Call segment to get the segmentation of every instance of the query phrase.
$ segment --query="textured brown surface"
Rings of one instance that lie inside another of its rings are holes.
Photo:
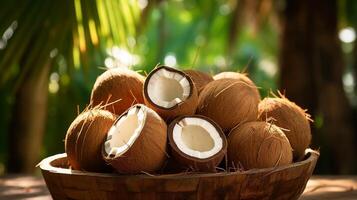
[[[192,70],[184,70],[184,72],[190,76],[194,83],[197,89],[198,93],[200,93],[205,86],[210,82],[214,80],[212,76],[211,75],[201,71],[190,69]]]
[[[65,142],[65,150],[67,154],[72,168],[74,169],[90,171],[101,172],[108,170],[108,167],[104,161],[100,152],[101,152],[102,145],[106,136],[106,134],[115,121],[116,116],[108,111],[104,110],[97,109],[93,109],[84,112],[78,116],[76,118],[72,123],[69,128],[66,135]]]
[[[123,176],[111,174],[89,173],[66,169],[67,165],[65,154],[60,154],[48,158],[42,162],[41,166],[42,172],[50,192],[55,199],[162,199],[297,199],[303,191],[307,182],[311,175],[315,166],[318,156],[316,152],[310,152],[304,161],[286,167],[282,167],[259,170],[252,170],[244,172],[224,173],[211,174],[171,175],[151,176],[147,175]]]
[[[292,149],[288,140],[284,133],[275,125],[264,122],[248,122],[234,128],[229,134],[228,141],[228,164],[233,166],[231,167],[240,167],[246,170],[256,168],[266,168],[270,167],[287,165],[292,163]]]
[[[353,200],[357,199],[357,176],[320,176],[316,177],[312,177],[307,184],[306,188],[304,192],[300,198],[300,200]],[[27,199],[36,200],[50,200],[52,199],[43,179],[36,177],[21,175],[9,175],[0,178],[0,199],[13,200]]]
[[[237,80],[233,79],[221,79],[210,82],[202,91],[199,96],[199,101],[196,113],[197,114],[203,115],[208,117],[215,121],[223,130],[225,132],[229,131],[237,125],[241,123],[252,121],[256,121],[258,114],[258,105],[260,100],[260,96],[255,90],[255,88],[242,81]]]
[[[246,83],[255,89],[256,93],[260,96],[258,89],[258,88],[253,81],[249,78],[247,74],[243,73],[235,72],[226,71],[216,74],[213,78],[214,80],[227,79],[233,79],[245,82]]]
[[[144,81],[145,78],[137,72],[124,68],[114,68],[106,71],[98,77],[93,87],[91,95],[91,105],[94,106],[100,105],[105,106],[104,108],[118,115],[122,114],[126,110],[131,106],[137,103],[144,103],[142,93]]]
[[[304,110],[297,105],[281,95],[281,98],[265,98],[259,103],[258,110],[258,116],[262,121],[272,120],[272,123],[282,128],[285,134],[289,140],[291,145],[293,149],[294,159],[298,160],[304,157],[304,152],[306,148],[310,145],[311,139],[311,133],[309,117],[305,110]]]

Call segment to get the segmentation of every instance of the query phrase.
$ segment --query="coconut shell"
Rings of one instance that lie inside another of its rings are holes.
[[[226,154],[227,150],[227,140],[225,135],[219,125],[212,120],[207,117],[199,115],[187,115],[185,116],[181,116],[177,118],[171,122],[168,128],[168,134],[169,144],[171,151],[171,153],[175,160],[180,164],[182,169],[190,169],[195,171],[208,172],[216,172],[216,168],[220,163],[223,159]],[[219,152],[212,156],[204,159],[200,159],[186,154],[179,149],[174,141],[173,136],[173,130],[176,124],[186,117],[194,117],[203,119],[207,121],[214,126],[217,131],[221,137],[223,142],[222,148]]]
[[[169,67],[165,66],[161,66],[156,68],[152,71],[150,73],[147,77],[144,84],[144,100],[146,105],[158,113],[165,121],[169,122],[171,121],[178,116],[185,115],[191,115],[195,113],[198,103],[198,92],[196,87],[189,75],[188,75],[182,71]],[[149,97],[147,89],[148,85],[148,83],[152,75],[162,68],[166,69],[166,70],[178,73],[183,76],[187,79],[189,83],[191,88],[190,93],[186,100],[177,104],[170,108],[160,107],[162,106],[157,105],[154,103],[152,101]]]
[[[131,174],[139,173],[144,172],[154,172],[158,170],[163,166],[164,162],[167,158],[166,148],[167,142],[167,125],[163,120],[156,112],[142,104],[137,104],[132,107],[143,107],[147,108],[146,115],[144,118],[144,124],[141,132],[139,136],[129,148],[126,152],[121,155],[117,157],[112,156],[107,154],[103,147],[102,153],[105,160],[108,163],[120,173]],[[126,115],[130,109],[130,108],[120,116],[118,120],[122,117]]]
[[[266,98],[261,101],[259,105],[259,119],[265,121],[273,118],[275,124],[280,127],[282,127],[284,132],[289,140],[291,145],[293,149],[294,159],[298,160],[304,158],[305,150],[309,145],[311,141],[311,132],[309,120],[309,115],[305,113],[305,111],[297,105],[284,97],[280,98]]]
[[[236,72],[223,72],[216,74],[213,78],[215,79],[213,80],[228,79],[233,79],[245,82],[246,83],[252,87],[255,88],[257,94],[260,96],[260,94],[257,87],[254,83],[247,75],[247,74]]]
[[[285,165],[292,163],[292,149],[286,136],[280,128],[272,124],[264,122],[247,122],[233,129],[230,133],[228,139],[228,162],[230,166],[236,169],[240,169],[247,170],[257,168],[267,168]]]
[[[118,115],[122,114],[126,110],[131,106],[137,103],[142,103],[144,102],[142,94],[144,79],[144,77],[138,73],[128,69],[124,68],[114,68],[106,71],[98,77],[93,87],[91,95],[91,106],[104,105],[104,109],[108,110]]]
[[[258,114],[258,106],[260,99],[260,97],[255,88],[249,85],[244,82],[231,79],[222,79],[211,82],[204,88],[200,94],[199,99],[199,104],[196,113],[202,115],[206,116],[212,119],[226,132],[231,130],[232,128],[241,123],[251,121],[256,121]]]
[[[68,130],[66,135],[65,142],[65,151],[67,155],[70,165],[74,169],[81,170],[98,172],[107,171],[109,168],[102,158],[101,153],[101,149],[106,136],[107,132],[114,122],[116,117],[108,111],[96,109],[86,111],[81,114],[73,121]]]
[[[214,80],[212,76],[204,72],[203,72],[196,70],[184,70],[184,72],[190,76],[194,83],[198,91],[199,94],[208,83],[213,81]]]

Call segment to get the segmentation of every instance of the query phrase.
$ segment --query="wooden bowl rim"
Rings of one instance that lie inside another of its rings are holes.
[[[195,173],[189,174],[191,173],[183,174],[185,173],[175,174],[151,175],[146,174],[128,175],[124,175],[112,173],[107,173],[87,172],[78,170],[74,170],[63,168],[55,167],[50,164],[57,159],[62,159],[67,157],[66,153],[57,154],[46,158],[41,161],[38,165],[42,171],[46,171],[52,173],[69,175],[84,176],[107,177],[135,178],[148,178],[155,179],[168,178],[173,179],[171,178],[177,179],[188,178],[211,177],[218,177],[236,175],[246,175],[260,173],[270,173],[275,172],[282,171],[289,168],[293,168],[305,165],[312,162],[317,161],[319,156],[319,152],[311,149],[305,149],[305,159],[301,161],[293,163],[289,165],[260,169],[253,169],[245,171],[228,172],[210,173]]]

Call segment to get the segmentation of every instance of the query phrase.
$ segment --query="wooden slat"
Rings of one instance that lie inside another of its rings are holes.
[[[180,174],[149,176],[150,175],[126,175],[95,173],[84,172],[66,169],[68,167],[65,154],[54,156],[44,160],[40,165],[47,184],[52,195],[61,199],[65,197],[72,199],[105,199],[109,200],[114,199],[185,199],[272,199],[282,200],[287,199],[297,199],[301,194],[306,184],[312,173],[318,157],[318,153],[311,151],[307,156],[306,160],[286,166],[267,169],[252,170],[241,172],[194,174]]]
[[[357,199],[357,176],[314,176],[308,183],[303,195],[301,196],[300,200],[338,200],[342,199],[347,200],[353,200]],[[0,199],[16,200],[20,199],[31,198],[31,200],[50,200],[52,199],[46,187],[44,180],[39,177],[35,177],[22,175],[8,175],[4,177],[0,177]],[[171,200],[176,199],[196,199],[196,192],[182,192],[174,194],[162,192],[155,194],[155,198],[159,196],[163,199]],[[130,199],[132,196],[123,196],[118,193],[114,194],[111,192],[106,192],[106,194],[100,193],[104,197],[101,199]],[[135,195],[135,197],[144,198],[146,193]],[[215,183],[208,179],[206,183],[215,185]],[[231,177],[229,181],[233,184],[236,180]],[[64,195],[62,198],[56,198],[59,199],[67,199]],[[203,187],[201,190],[204,191]]]

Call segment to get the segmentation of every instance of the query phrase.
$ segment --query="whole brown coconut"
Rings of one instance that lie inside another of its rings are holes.
[[[231,72],[227,71],[229,72],[223,72],[216,74],[213,78],[215,79],[213,80],[228,79],[233,79],[242,81],[246,83],[252,87],[255,88],[257,94],[258,93],[260,97],[260,95],[257,87],[254,83],[247,75],[247,74],[236,72]]]
[[[106,171],[109,167],[104,161],[101,155],[101,151],[104,140],[108,131],[113,124],[116,118],[113,114],[105,110],[94,109],[83,112],[79,115],[72,123],[69,128],[66,135],[65,142],[65,151],[71,167],[73,169],[98,172]]]
[[[213,81],[214,80],[212,76],[204,72],[203,72],[196,70],[184,70],[184,72],[190,76],[194,83],[198,91],[199,94],[208,83]]]
[[[311,132],[309,120],[310,120],[309,115],[300,107],[283,96],[280,99],[279,97],[273,98],[266,98],[261,101],[259,105],[259,118],[265,121],[273,118],[275,124],[280,127],[282,127],[285,134],[289,140],[291,145],[293,149],[294,159],[298,160],[304,157],[305,150],[309,145],[311,141]]]
[[[267,168],[285,165],[292,163],[292,149],[288,140],[280,128],[272,124],[264,122],[247,122],[233,129],[230,133],[228,139],[228,163],[232,168],[247,170],[257,168]]]
[[[233,79],[221,79],[209,83],[202,91],[199,97],[199,102],[198,107],[196,113],[202,115],[206,116],[212,119],[219,124],[222,129],[226,132],[241,123],[251,121],[256,121],[258,114],[258,106],[260,99],[260,95],[256,92],[256,88],[249,85],[244,82]]]
[[[128,69],[124,68],[114,68],[106,71],[98,77],[93,87],[91,95],[91,106],[103,105],[105,109],[110,111],[118,115],[122,114],[126,110],[131,106],[137,103],[142,103],[144,102],[142,94],[144,79],[144,77],[138,73]]]
[[[180,70],[173,68],[165,66],[160,66],[151,71],[147,77],[144,84],[144,91],[143,89],[145,104],[158,113],[164,120],[168,122],[172,121],[175,117],[183,115],[191,115],[195,113],[198,103],[198,94],[197,89],[191,78],[187,74]]]
[[[154,172],[160,169],[163,165],[167,157],[166,153],[167,137],[167,125],[163,120],[156,112],[142,104],[136,104],[122,114],[108,132],[103,149],[102,154],[106,162],[116,169],[120,173],[128,173],[133,174],[143,172]]]

